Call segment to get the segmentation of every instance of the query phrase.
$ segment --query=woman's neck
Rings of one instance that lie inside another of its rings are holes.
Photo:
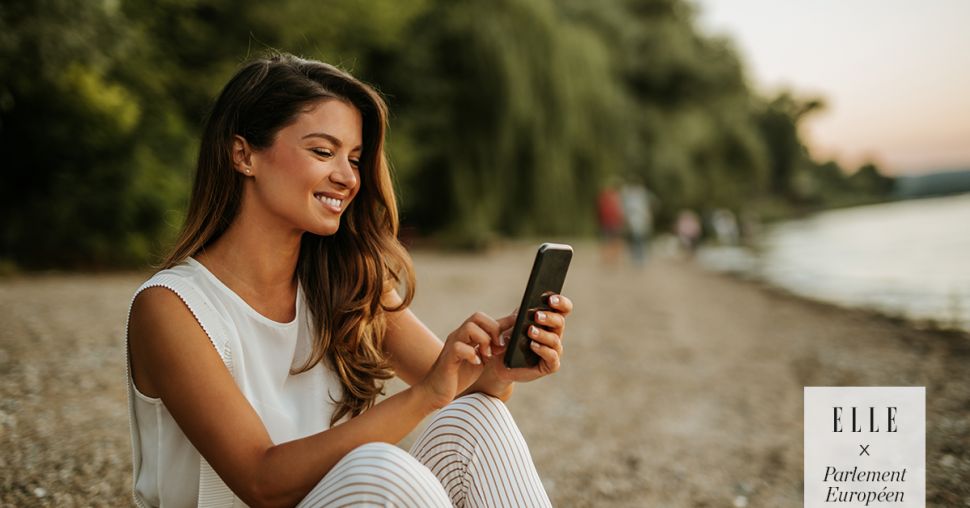
[[[285,294],[296,289],[296,267],[299,255],[302,232],[297,230],[288,230],[266,220],[260,220],[257,214],[246,214],[243,209],[240,214],[220,237],[197,254],[196,259],[217,272],[222,280],[243,286],[247,292],[264,296]]]

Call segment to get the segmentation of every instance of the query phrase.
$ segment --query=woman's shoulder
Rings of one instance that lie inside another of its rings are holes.
[[[170,310],[174,306],[183,306],[188,308],[197,320],[203,308],[211,306],[203,288],[203,280],[196,266],[187,259],[175,265],[158,271],[145,281],[136,289],[131,302],[131,311],[144,310]]]
[[[197,261],[190,257],[175,265],[161,270],[157,272],[139,286],[132,298],[132,303],[140,299],[154,300],[159,299],[172,301],[169,295],[160,297],[152,295],[174,293],[191,312],[198,321],[206,328],[210,325],[215,325],[214,321],[221,321],[225,310],[224,306],[221,302],[221,293],[207,274],[204,267]],[[143,298],[143,293],[149,293],[148,298]]]
[[[147,289],[154,287],[172,285],[176,287],[170,288],[175,292],[183,286],[198,286],[198,270],[186,259],[176,265],[157,271],[137,288],[135,292],[135,296]]]
[[[187,258],[176,265],[158,271],[140,285],[136,290],[132,298],[133,302],[145,292],[157,293],[162,290],[152,288],[164,288],[177,295],[196,315],[203,309],[215,310],[213,303],[216,292],[200,264],[192,258]]]
[[[130,304],[126,329],[126,345],[131,363],[133,381],[138,384],[137,389],[148,397],[156,398],[160,397],[157,385],[147,378],[145,366],[162,361],[203,355],[209,347],[214,347],[222,363],[231,370],[231,362],[223,322],[203,293],[197,289],[191,272],[177,266],[156,273],[138,288]]]
[[[226,333],[225,321],[219,310],[219,306],[214,304],[207,286],[205,277],[196,264],[187,259],[174,266],[158,271],[138,287],[132,298],[129,310],[129,326],[135,321],[145,320],[157,322],[164,321],[177,328],[190,323],[202,329],[222,356],[226,348],[225,342],[230,334]]]

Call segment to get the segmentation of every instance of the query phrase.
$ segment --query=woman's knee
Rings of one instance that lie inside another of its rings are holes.
[[[473,393],[458,398],[441,410],[437,416],[441,418],[459,418],[474,423],[477,428],[496,428],[517,427],[505,403],[495,397],[481,393]]]
[[[459,402],[467,403],[484,406],[506,408],[505,404],[499,398],[480,392],[474,392],[460,397],[454,400],[452,403]]]
[[[512,496],[527,500],[524,504],[548,506],[548,500],[543,490],[526,442],[506,406],[501,400],[481,393],[476,393],[458,398],[438,412],[412,448],[413,453],[437,472],[448,490],[455,484],[470,485],[461,496],[482,496],[486,499],[501,499],[510,492],[518,492]],[[522,504],[508,500],[509,505]]]
[[[426,477],[431,474],[426,467],[405,451],[394,445],[382,442],[371,442],[359,446],[346,454],[334,467],[332,472],[339,472],[343,470],[355,470],[357,475],[375,474],[387,474],[405,479],[410,481],[419,477]]]
[[[481,393],[473,393],[456,399],[437,413],[412,448],[412,453],[424,460],[426,448],[438,446],[443,442],[470,449],[476,449],[489,443],[488,448],[503,448],[512,444],[524,446],[524,441],[520,431],[505,404],[497,398]]]
[[[308,495],[300,506],[326,506],[348,502],[380,505],[389,504],[403,506],[449,506],[448,497],[432,472],[408,453],[389,443],[374,442],[358,446],[343,457]]]
[[[394,462],[400,459],[406,460],[407,453],[396,446],[385,442],[370,442],[358,446],[345,455],[341,462],[348,461],[356,461],[362,459]]]

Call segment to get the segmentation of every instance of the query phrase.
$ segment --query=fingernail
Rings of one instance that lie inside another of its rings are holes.
[[[540,345],[539,343],[532,341],[530,344],[533,349],[539,349]]]
[[[546,317],[545,313],[541,311],[537,311],[536,313],[536,317],[537,321],[545,321]]]
[[[485,350],[485,354],[487,357],[491,357],[492,355],[492,351],[490,346],[491,345],[487,346]]]
[[[530,326],[529,329],[529,335],[533,336],[534,337],[538,335],[538,329],[534,326]]]
[[[481,359],[476,355],[473,360],[473,363],[476,365],[480,365],[481,363]]]
[[[506,334],[500,334],[499,339],[499,346],[504,347],[505,345]]]
[[[552,295],[549,300],[552,305],[558,305],[560,300],[558,295]]]

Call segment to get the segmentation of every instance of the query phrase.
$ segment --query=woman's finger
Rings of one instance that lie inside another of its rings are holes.
[[[559,311],[565,316],[567,316],[572,312],[573,304],[571,300],[563,295],[553,294],[548,299],[550,307]]]
[[[489,335],[490,340],[498,338],[499,333],[501,330],[501,326],[498,321],[497,321],[487,314],[481,312],[477,312],[467,319],[466,323],[470,322],[475,324]]]
[[[475,348],[470,344],[462,342],[456,342],[454,345],[455,355],[458,359],[463,360],[475,365],[480,365],[482,362]]]
[[[537,342],[547,347],[551,348],[557,352],[561,352],[562,348],[561,339],[557,334],[541,328],[534,325],[530,325],[527,331],[528,336],[535,342]]]
[[[565,327],[565,317],[557,312],[551,311],[540,311],[535,311],[534,321],[539,325],[548,329],[552,329],[558,331]]]
[[[532,350],[538,355],[546,366],[546,370],[550,373],[558,371],[560,367],[560,355],[553,349],[533,341],[531,345]]]
[[[484,357],[491,357],[491,346],[492,336],[484,330],[475,322],[468,321],[462,326],[463,334],[467,339],[461,341],[471,344],[472,347],[478,347]]]
[[[511,334],[511,328],[503,329],[498,336],[493,342],[493,348],[504,349],[507,345],[509,341]]]

